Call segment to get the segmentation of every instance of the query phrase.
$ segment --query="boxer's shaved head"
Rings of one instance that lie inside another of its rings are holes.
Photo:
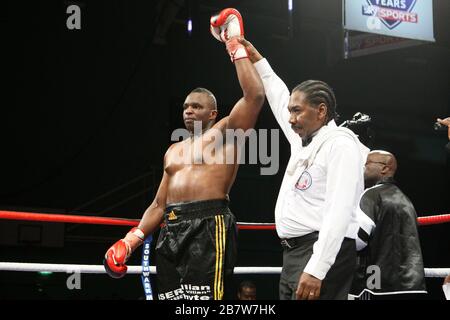
[[[191,93],[202,93],[206,95],[207,96],[210,103],[209,106],[212,110],[217,110],[217,101],[213,93],[209,90],[205,88],[199,87],[191,91]]]

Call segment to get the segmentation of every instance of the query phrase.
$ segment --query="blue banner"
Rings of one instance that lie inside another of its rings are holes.
[[[153,300],[153,296],[152,291],[150,279],[150,251],[152,239],[151,235],[145,239],[143,246],[142,253],[142,273],[141,278],[144,290],[146,300]]]

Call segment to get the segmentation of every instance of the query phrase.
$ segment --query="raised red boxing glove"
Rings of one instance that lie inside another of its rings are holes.
[[[240,37],[244,36],[244,32],[242,16],[236,9],[232,8],[226,8],[218,14],[211,17],[210,22],[210,29],[213,36],[218,40],[222,42],[226,42],[227,41],[234,37]]]
[[[241,15],[236,9],[228,8],[223,10],[217,15],[211,17],[210,24],[210,29],[213,36],[220,41],[226,43],[228,53],[229,53],[232,62],[236,61],[236,60],[248,57],[245,47],[240,43],[237,40],[238,37],[243,37],[244,35],[243,21]]]
[[[138,228],[133,228],[127,234],[125,238],[118,241],[106,252],[103,262],[107,274],[114,278],[122,278],[126,274],[127,270],[126,262],[129,258],[132,252],[143,242],[144,238],[144,233]]]

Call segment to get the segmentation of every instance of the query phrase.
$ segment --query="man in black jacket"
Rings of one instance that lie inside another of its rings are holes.
[[[357,240],[358,258],[358,269],[355,276],[350,296],[357,297],[361,299],[400,299],[425,298],[426,293],[423,261],[417,227],[417,216],[413,205],[407,196],[395,185],[394,178],[397,167],[397,161],[393,154],[385,151],[376,150],[369,153],[365,165],[364,176],[366,189],[360,201],[359,220],[360,227]]]

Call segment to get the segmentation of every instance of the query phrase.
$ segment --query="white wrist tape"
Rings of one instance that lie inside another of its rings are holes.
[[[139,239],[143,241],[145,240],[145,236],[144,232],[140,229],[139,228],[135,228],[132,233],[139,238]]]

